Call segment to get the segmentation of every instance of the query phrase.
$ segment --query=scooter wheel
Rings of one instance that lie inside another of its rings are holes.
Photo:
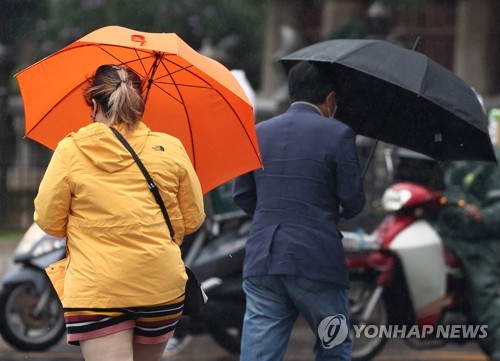
[[[364,313],[374,292],[374,283],[361,279],[356,279],[351,281],[349,292],[350,313],[351,325],[351,338],[353,343],[352,348],[352,361],[367,361],[371,360],[380,352],[387,342],[387,338],[385,334],[380,335],[380,337],[367,337],[365,333],[361,332],[355,332],[363,325],[372,325],[378,328],[389,323],[388,317],[387,306],[382,296],[376,302],[373,310],[369,319],[361,322],[361,317]]]
[[[0,332],[6,342],[18,350],[23,351],[43,351],[53,346],[58,343],[66,331],[62,307],[56,293],[51,289],[44,292],[50,292],[47,299],[41,305],[39,304],[44,293],[40,294],[32,283],[19,283],[21,284],[8,285],[3,288],[0,294]]]

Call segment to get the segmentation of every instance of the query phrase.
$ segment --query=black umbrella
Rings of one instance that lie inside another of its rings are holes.
[[[335,118],[349,125],[359,134],[422,153],[438,160],[480,160],[496,162],[492,144],[489,136],[487,118],[472,88],[452,72],[421,53],[401,47],[384,40],[330,40],[308,46],[280,59],[286,71],[299,61],[306,60],[324,63],[331,67],[338,85],[337,96],[338,108]]]

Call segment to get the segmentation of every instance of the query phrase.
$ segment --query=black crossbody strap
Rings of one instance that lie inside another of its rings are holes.
[[[111,130],[120,141],[130,153],[145,177],[150,190],[153,194],[157,203],[160,207],[168,227],[171,239],[175,241],[175,234],[169,217],[167,211],[160,194],[158,188],[156,184],[149,174],[142,162],[136,153],[130,145],[121,134],[115,128],[110,127]]]

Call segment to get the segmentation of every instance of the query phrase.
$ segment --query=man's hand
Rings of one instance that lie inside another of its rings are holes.
[[[466,217],[470,218],[474,221],[480,223],[483,221],[483,216],[480,209],[475,205],[473,204],[468,204],[464,205],[464,213]]]

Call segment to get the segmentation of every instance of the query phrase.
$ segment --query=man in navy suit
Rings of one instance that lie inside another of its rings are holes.
[[[347,290],[349,278],[338,224],[340,217],[351,218],[362,211],[365,201],[363,184],[355,141],[355,133],[350,127],[332,118],[336,109],[335,78],[319,64],[301,61],[290,70],[288,77],[291,107],[284,113],[257,125],[257,134],[264,167],[238,177],[233,183],[233,197],[236,204],[253,217],[252,229],[246,244],[243,285],[247,300],[242,339],[241,361],[267,360],[276,361],[283,359],[291,331],[300,312],[317,336],[314,348],[315,360],[351,360],[351,343],[348,333],[348,320],[349,310]]]

